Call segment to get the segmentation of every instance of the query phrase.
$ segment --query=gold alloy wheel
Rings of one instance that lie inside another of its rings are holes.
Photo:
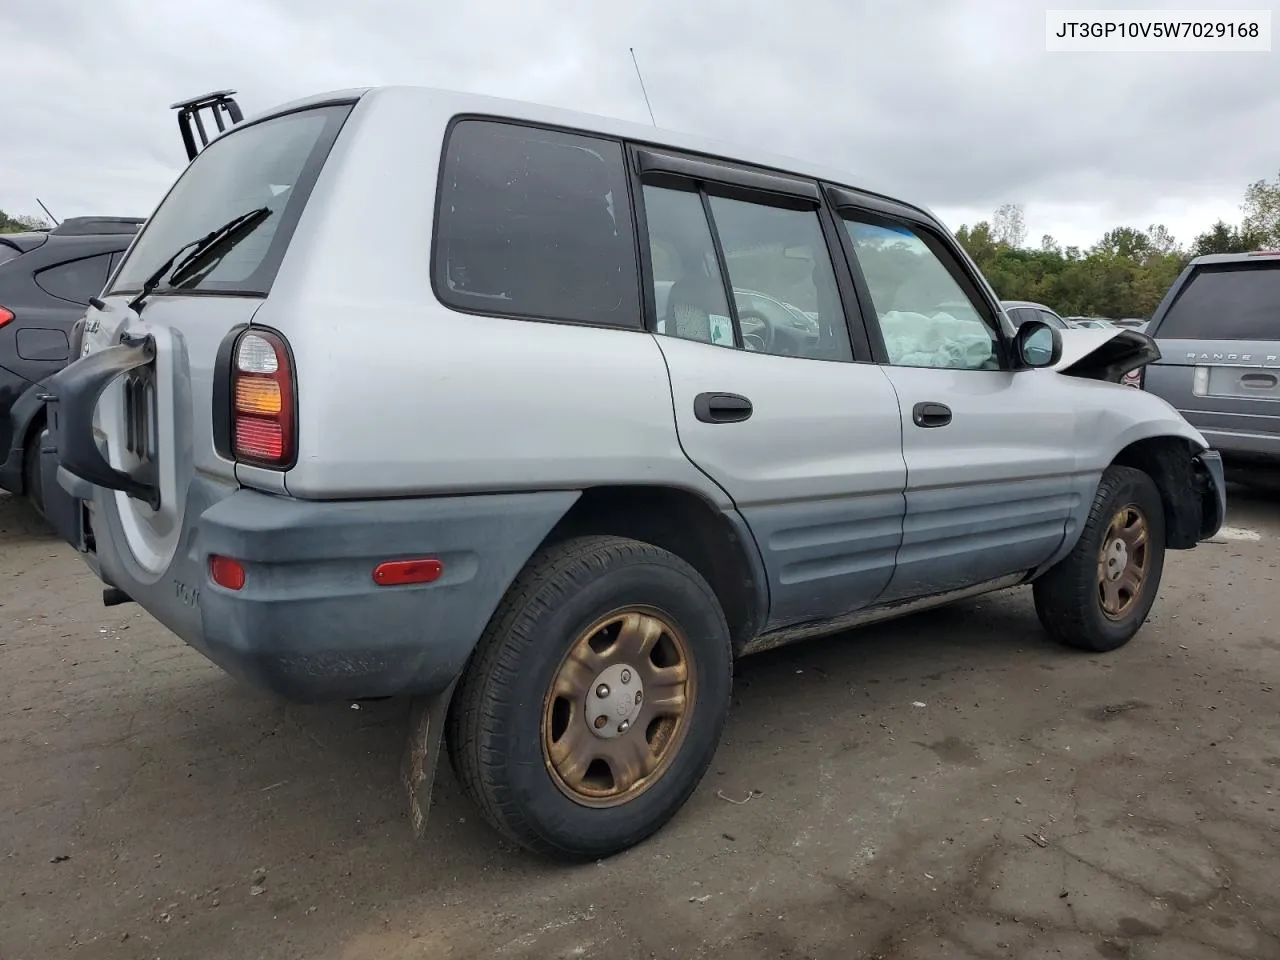
[[[1130,504],[1120,507],[1113,517],[1105,535],[1098,559],[1098,595],[1104,615],[1113,620],[1122,619],[1136,603],[1142,594],[1149,562],[1149,526],[1146,516],[1138,506]]]
[[[627,607],[604,616],[579,634],[563,659],[545,697],[542,725],[543,760],[560,790],[576,802],[592,807],[610,807],[629,802],[662,777],[684,740],[694,703],[696,670],[687,639],[661,612],[649,607]]]

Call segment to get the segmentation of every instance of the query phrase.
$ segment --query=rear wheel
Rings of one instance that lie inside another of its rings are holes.
[[[732,665],[728,628],[714,592],[694,569],[671,553],[638,541],[593,535],[555,545],[534,558],[509,591],[480,644],[459,686],[446,731],[451,760],[464,786],[496,829],[532,851],[572,859],[599,858],[624,850],[655,832],[678,811],[703,777],[716,748],[729,706]]]
[[[1059,642],[1084,650],[1103,652],[1119,648],[1133,637],[1144,622],[1158,594],[1165,553],[1165,519],[1160,493],[1148,475],[1134,468],[1114,466],[1105,470],[1081,537],[1070,554],[1033,584],[1037,612],[1045,629]]]

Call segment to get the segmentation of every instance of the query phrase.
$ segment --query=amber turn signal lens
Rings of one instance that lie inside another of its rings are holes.
[[[276,415],[282,411],[282,399],[279,384],[273,379],[243,378],[236,381],[235,389],[235,405],[238,412],[251,414]]]

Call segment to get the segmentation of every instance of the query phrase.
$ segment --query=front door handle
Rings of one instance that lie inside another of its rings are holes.
[[[913,421],[916,426],[924,428],[940,427],[949,424],[952,419],[952,410],[944,404],[933,402],[920,402],[913,407]]]
[[[752,415],[753,407],[749,399],[740,395],[727,393],[700,393],[694,399],[694,414],[698,420],[707,423],[733,423],[745,421]]]

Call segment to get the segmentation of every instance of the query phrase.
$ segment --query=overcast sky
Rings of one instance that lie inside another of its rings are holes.
[[[1165,223],[1184,244],[1219,216],[1236,222],[1245,184],[1280,172],[1280,54],[1073,54],[1045,52],[1045,4],[1017,0],[530,0],[289,0],[0,0],[6,80],[0,84],[0,210],[38,215],[37,195],[60,217],[85,214],[148,215],[185,162],[170,102],[218,88],[234,87],[247,114],[324,89],[409,82],[521,98],[648,122],[627,47],[635,46],[658,124],[835,165],[931,207],[953,228],[987,217],[1003,201],[1024,204],[1030,242],[1049,232],[1063,242],[1089,245],[1110,226]],[[1139,0],[1128,7],[1271,7],[1276,1]],[[1120,3],[1056,1],[1052,7],[1120,8]]]

